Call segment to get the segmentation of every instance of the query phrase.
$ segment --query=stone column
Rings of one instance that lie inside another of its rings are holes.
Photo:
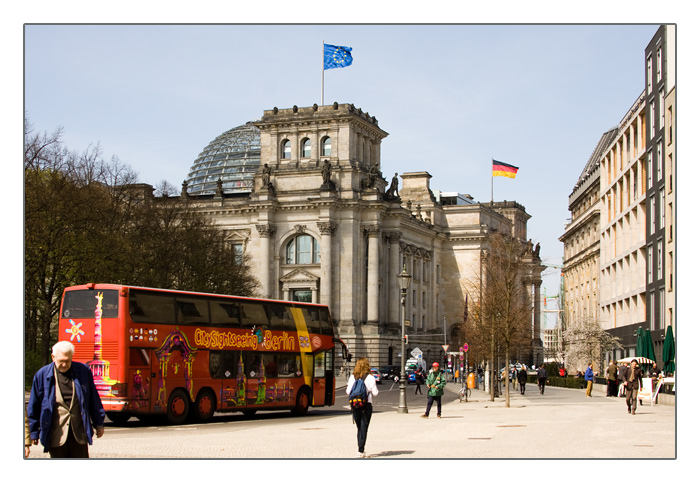
[[[533,325],[534,331],[533,338],[538,341],[540,341],[538,345],[542,345],[541,342],[540,321],[541,320],[540,301],[540,291],[542,280],[535,280],[533,284],[534,288],[534,321]]]
[[[321,266],[320,289],[320,304],[331,306],[332,294],[332,235],[338,226],[333,222],[318,222],[317,225],[321,233]]]
[[[276,229],[274,226],[265,224],[260,225],[256,225],[260,238],[260,270],[259,274],[263,299],[264,298],[271,298],[270,275],[271,271],[270,262],[273,259],[270,254],[270,238],[275,235]]]
[[[401,273],[400,260],[400,246],[401,232],[391,232],[386,235],[390,245],[389,254],[388,272],[387,276],[388,284],[388,322],[393,325],[395,324],[400,328],[400,296],[397,277]]]
[[[365,231],[368,237],[368,261],[367,292],[367,322],[376,324],[379,320],[379,244],[380,228],[378,225],[366,226]]]

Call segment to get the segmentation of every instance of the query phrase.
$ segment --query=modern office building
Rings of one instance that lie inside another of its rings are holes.
[[[675,255],[676,203],[675,180],[676,164],[675,26],[662,25],[645,49],[645,88],[618,125],[603,135],[570,196],[569,203],[572,219],[560,241],[564,243],[565,259],[563,272],[565,289],[565,315],[567,322],[597,316],[602,327],[621,341],[624,348],[606,356],[610,359],[636,355],[637,333],[639,328],[650,330],[657,361],[661,361],[664,336],[667,326],[675,326]],[[584,260],[592,260],[598,255],[598,272],[583,264]],[[597,291],[599,311],[595,313],[591,296]]]

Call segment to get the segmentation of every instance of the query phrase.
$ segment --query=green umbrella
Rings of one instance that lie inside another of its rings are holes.
[[[668,326],[664,342],[663,348],[663,352],[664,370],[667,375],[670,371],[671,372],[675,373],[675,343],[672,326]]]
[[[641,355],[653,361],[656,359],[655,354],[652,337],[649,329],[646,329],[644,335],[644,351],[645,353]]]
[[[636,343],[636,351],[635,355],[638,356],[644,356],[643,351],[644,353],[644,346],[645,348],[644,339],[645,335],[644,330],[640,327],[635,331]]]

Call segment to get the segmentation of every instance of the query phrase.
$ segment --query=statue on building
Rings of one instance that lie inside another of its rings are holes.
[[[216,197],[219,198],[223,198],[223,183],[222,178],[220,178],[217,180],[216,187]]]
[[[391,201],[399,199],[398,190],[398,173],[395,174],[388,189],[384,195],[384,200]]]
[[[534,258],[540,258],[540,243],[538,242],[535,247],[533,253]]]
[[[188,191],[187,193],[188,183],[186,179],[182,184],[181,195],[179,196],[184,199],[188,197]]]
[[[371,189],[376,187],[376,181],[379,175],[378,164],[373,164],[370,169],[368,173],[368,177],[362,180],[362,189]]]
[[[331,166],[329,161],[325,160],[323,164],[321,173],[322,175],[322,181],[321,190],[334,190],[335,188],[334,182],[331,179]]]

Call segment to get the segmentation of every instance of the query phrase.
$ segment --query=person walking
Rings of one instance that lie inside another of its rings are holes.
[[[626,401],[628,409],[628,413],[635,415],[637,404],[638,394],[638,390],[643,387],[642,380],[643,373],[642,369],[637,366],[637,360],[633,359],[630,364],[630,368],[625,377],[626,377],[622,384],[626,386]]]
[[[367,402],[362,408],[353,408],[353,420],[357,428],[357,437],[358,451],[356,457],[361,458],[366,458],[365,447],[367,437],[368,429],[372,415],[372,397],[378,395],[378,390],[375,378],[370,371],[370,364],[368,358],[359,358],[352,373],[349,378],[346,390],[346,394],[350,394],[354,385],[356,380],[362,380],[367,390]]]
[[[421,368],[418,368],[415,373],[416,387],[415,394],[422,394],[421,386],[424,382],[424,377]]]
[[[421,415],[421,418],[428,418],[433,402],[437,402],[437,417],[441,419],[441,398],[444,392],[444,387],[446,384],[446,380],[443,372],[439,368],[439,363],[434,362],[432,368],[427,377],[426,384],[429,390],[428,395],[428,401],[425,414]]]
[[[607,392],[606,397],[615,397],[617,393],[617,384],[618,370],[616,361],[611,361],[608,368],[606,372],[607,386]]]
[[[523,396],[525,392],[525,388],[527,380],[527,371],[525,366],[523,365],[518,373],[517,378],[518,382],[520,385],[520,391]]]
[[[586,396],[584,397],[592,397],[592,392],[594,377],[595,375],[593,371],[593,362],[590,362],[586,371],[584,375],[584,378],[587,383]]]
[[[541,394],[544,394],[545,385],[546,385],[547,372],[543,363],[537,370],[538,386]]]
[[[72,361],[75,349],[72,343],[64,340],[54,345],[52,351],[52,362],[38,370],[34,377],[27,410],[32,444],[41,443],[52,458],[89,458],[88,444],[92,444],[93,432],[99,438],[103,436],[105,413],[90,370],[86,365]]]
[[[629,370],[629,367],[627,363],[621,363],[618,369],[618,381],[624,382],[626,377]],[[626,387],[624,383],[620,383],[618,387],[618,392],[617,397],[625,397],[626,393]]]

